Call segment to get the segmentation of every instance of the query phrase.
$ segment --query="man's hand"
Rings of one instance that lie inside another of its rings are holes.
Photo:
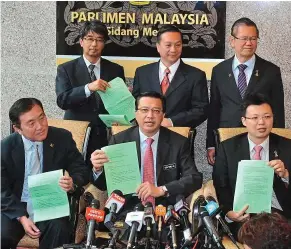
[[[96,172],[100,171],[104,167],[104,163],[110,162],[104,151],[100,150],[95,150],[91,155],[91,161],[93,166],[93,170]]]
[[[40,230],[36,227],[32,220],[31,220],[25,216],[23,216],[19,218],[19,221],[22,225],[24,229],[26,234],[30,237],[34,239],[39,238],[41,234]]]
[[[209,164],[213,166],[215,163],[215,148],[209,148],[211,149],[207,149],[207,159]]]
[[[268,161],[268,165],[272,167],[277,175],[282,178],[287,178],[289,177],[289,173],[287,169],[286,170],[284,163],[279,159],[275,159],[277,160],[273,160],[269,162]]]
[[[62,176],[59,181],[59,185],[64,191],[68,192],[74,189],[73,180],[70,176]]]
[[[170,119],[166,118],[163,118],[163,120],[161,124],[162,126],[167,127],[173,127],[172,122],[171,123]]]
[[[159,197],[164,195],[164,192],[161,187],[157,187],[152,184],[148,182],[144,182],[146,183],[142,183],[137,189],[136,192],[141,200],[141,201],[145,201],[149,196],[156,197],[154,198]]]
[[[108,87],[110,88],[110,87],[109,83],[101,79],[98,79],[88,84],[88,87],[91,92],[94,92],[99,90],[100,91],[105,92]]]
[[[247,221],[250,217],[250,214],[245,213],[246,211],[249,207],[247,204],[242,210],[238,212],[230,211],[225,215],[231,220],[237,222],[243,222]]]

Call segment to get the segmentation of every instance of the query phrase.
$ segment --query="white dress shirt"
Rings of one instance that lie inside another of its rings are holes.
[[[99,58],[99,59],[96,63],[92,63],[88,61],[84,55],[83,54],[83,58],[87,67],[89,73],[90,75],[91,70],[89,68],[90,64],[95,65],[94,70],[93,70],[96,77],[96,79],[100,79],[100,64],[101,58]],[[90,83],[87,83],[84,88],[85,88],[85,92],[87,99],[91,94],[91,93],[88,87],[88,84]]]
[[[244,72],[246,76],[247,85],[248,85],[252,74],[254,69],[255,63],[256,58],[254,54],[248,61],[247,61],[243,63],[239,62],[239,61],[236,55],[235,54],[232,65],[232,69],[237,86],[238,84],[238,78],[239,72],[238,65],[243,64],[247,66],[247,67],[244,71]]]

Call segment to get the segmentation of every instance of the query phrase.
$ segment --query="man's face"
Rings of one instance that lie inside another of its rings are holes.
[[[32,109],[29,111],[20,115],[19,119],[20,123],[20,128],[14,127],[17,132],[22,135],[26,138],[32,141],[42,141],[46,139],[48,131],[48,124],[46,116],[42,109],[39,105],[34,105]]]
[[[245,117],[242,117],[242,122],[244,126],[246,126],[248,132],[251,139],[256,140],[262,140],[267,138],[272,129],[273,125],[273,113],[271,108],[270,105],[266,104],[258,105],[251,105],[247,108]]]
[[[169,67],[173,64],[181,57],[182,49],[182,42],[180,33],[176,32],[166,32],[161,35],[161,39],[159,43],[157,43],[157,50],[160,55],[161,59],[161,60],[165,66]]]
[[[82,39],[80,39],[80,44],[83,49],[83,53],[87,59],[94,58],[98,59],[100,57],[105,46],[105,43],[103,35],[95,33],[96,32],[90,32]]]
[[[238,27],[234,29],[234,38],[233,35],[230,39],[231,45],[233,49],[234,49],[236,54],[239,59],[245,61],[251,58],[256,51],[257,47],[258,40],[256,28],[253,26],[239,25]],[[249,39],[247,40],[242,40],[244,39]]]
[[[164,117],[163,109],[161,100],[157,98],[147,97],[143,97],[139,99],[138,110],[136,110],[136,120],[141,130],[146,136],[150,137],[154,135],[159,129],[162,121]]]

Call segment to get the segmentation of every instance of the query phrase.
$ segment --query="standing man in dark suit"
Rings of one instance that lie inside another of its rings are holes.
[[[264,95],[256,94],[245,97],[241,119],[243,124],[247,129],[247,133],[236,136],[221,143],[219,147],[215,164],[213,171],[213,181],[219,202],[223,207],[227,218],[232,221],[231,226],[235,235],[241,223],[245,221],[249,218],[249,214],[245,213],[248,207],[247,206],[239,212],[233,212],[233,204],[236,182],[238,166],[238,162],[242,160],[263,160],[268,161],[269,166],[274,169],[274,178],[273,187],[272,208],[280,211],[286,218],[291,219],[291,188],[290,183],[291,161],[291,140],[271,133],[274,119],[274,115],[271,107],[271,103]]]
[[[66,130],[53,127],[48,127],[47,119],[40,101],[33,98],[25,98],[17,100],[10,109],[9,114],[10,119],[16,132],[1,141],[1,244],[2,248],[15,248],[18,243],[25,233],[32,238],[40,238],[40,248],[55,248],[69,242],[72,230],[68,217],[34,223],[33,220],[33,209],[31,199],[28,190],[28,176],[60,169],[67,170],[70,176],[64,176],[60,178],[59,183],[60,187],[66,192],[73,193],[77,186],[83,186],[87,184],[89,180],[89,173],[81,155],[78,150],[71,134]]]
[[[267,96],[272,103],[274,115],[274,127],[285,127],[284,98],[283,85],[281,75],[280,68],[272,63],[261,58],[255,54],[257,47],[259,36],[259,30],[254,22],[247,18],[241,18],[234,23],[231,29],[230,43],[235,52],[233,57],[222,62],[213,68],[210,92],[210,105],[207,129],[207,156],[209,164],[213,165],[215,161],[215,139],[213,131],[221,127],[237,127],[242,126],[241,121],[241,104],[245,96],[251,93],[261,93]]]
[[[109,86],[108,82],[117,77],[125,79],[123,67],[102,58],[101,55],[106,42],[109,38],[107,29],[105,25],[99,21],[95,20],[91,22],[85,22],[81,31],[80,44],[83,49],[83,56],[76,59],[60,65],[57,70],[56,83],[57,105],[65,111],[64,119],[86,121],[91,122],[92,128],[88,146],[87,158],[87,162],[90,163],[90,155],[94,150],[107,145],[107,136],[106,127],[97,115],[109,113],[105,109],[104,105],[97,91],[101,91],[105,92]]]
[[[137,68],[133,84],[133,90],[132,94],[136,98],[143,92],[155,91],[164,95],[166,99],[166,113],[161,125],[166,127],[173,126],[183,126],[196,127],[206,120],[207,116],[208,100],[208,94],[206,76],[204,72],[194,67],[187,65],[180,59],[183,45],[182,34],[178,28],[172,25],[164,25],[159,31],[157,37],[157,50],[161,56],[160,61]]]
[[[139,186],[136,192],[139,198],[144,202],[151,201],[155,198],[155,204],[176,204],[176,195],[183,195],[186,197],[201,187],[202,183],[202,178],[196,167],[194,162],[190,155],[189,146],[189,141],[184,137],[161,126],[166,110],[166,105],[164,97],[160,94],[155,92],[148,92],[140,95],[136,100],[136,118],[138,125],[120,133],[112,137],[109,144],[115,144],[127,142],[136,141],[140,170],[143,183]],[[97,150],[92,154],[91,158],[94,169],[95,185],[99,188],[106,188],[105,175],[103,169],[104,163],[108,162],[108,158],[102,150]],[[132,197],[131,204],[138,202],[137,198]],[[151,160],[147,156],[147,151],[151,151]],[[152,175],[149,180],[148,175]],[[149,173],[146,176],[145,172]]]

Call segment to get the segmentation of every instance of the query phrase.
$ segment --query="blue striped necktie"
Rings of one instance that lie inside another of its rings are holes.
[[[247,86],[246,76],[244,71],[247,67],[247,65],[241,64],[239,65],[238,66],[239,71],[238,80],[238,88],[241,96],[243,99],[246,92]]]

